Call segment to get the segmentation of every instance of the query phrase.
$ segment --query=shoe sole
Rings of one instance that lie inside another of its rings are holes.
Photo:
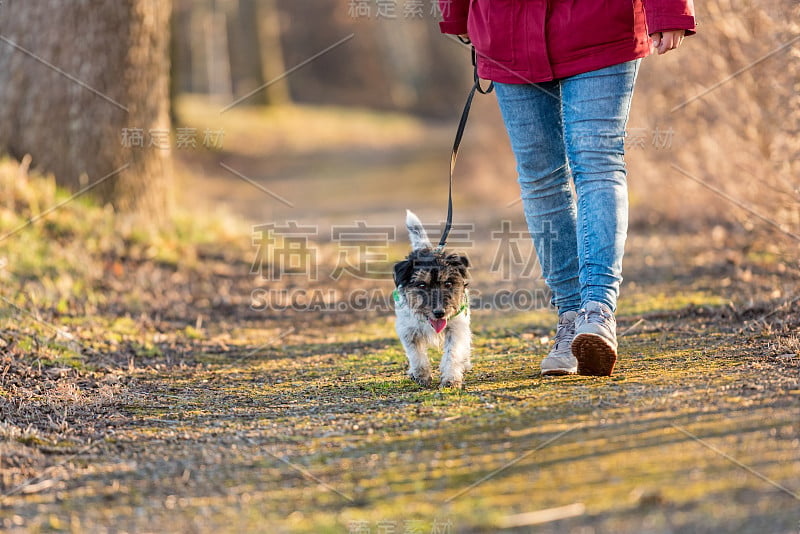
[[[573,354],[578,361],[578,374],[585,376],[611,376],[617,357],[617,351],[604,339],[600,336],[595,334],[579,334],[574,339],[571,345],[571,349]]]

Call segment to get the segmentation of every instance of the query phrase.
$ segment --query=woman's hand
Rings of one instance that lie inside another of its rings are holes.
[[[685,34],[685,30],[670,30],[672,31],[667,31],[650,34],[654,49],[661,55],[669,51],[677,48],[681,43]]]

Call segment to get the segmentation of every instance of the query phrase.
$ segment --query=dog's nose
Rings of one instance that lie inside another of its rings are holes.
[[[445,314],[444,310],[434,310],[433,313],[434,317],[438,319],[444,318]]]

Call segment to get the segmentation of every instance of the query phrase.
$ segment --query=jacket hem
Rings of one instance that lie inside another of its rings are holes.
[[[573,59],[551,64],[551,72],[532,73],[526,70],[517,70],[512,67],[503,67],[483,61],[479,61],[478,75],[483,79],[510,84],[522,84],[541,83],[584,73],[627,62],[647,56],[650,52],[650,47],[646,41],[631,48],[630,43],[593,50],[591,55],[577,56]]]

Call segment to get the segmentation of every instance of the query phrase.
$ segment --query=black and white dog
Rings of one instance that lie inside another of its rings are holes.
[[[440,386],[459,388],[463,386],[464,373],[471,369],[471,337],[468,289],[469,281],[469,260],[465,256],[436,249],[432,245],[419,219],[411,211],[407,211],[406,225],[409,232],[412,250],[406,259],[394,266],[396,329],[409,361],[408,375],[415,381],[426,388],[432,383],[431,365],[427,352],[429,346],[443,347],[443,354],[440,366]]]

